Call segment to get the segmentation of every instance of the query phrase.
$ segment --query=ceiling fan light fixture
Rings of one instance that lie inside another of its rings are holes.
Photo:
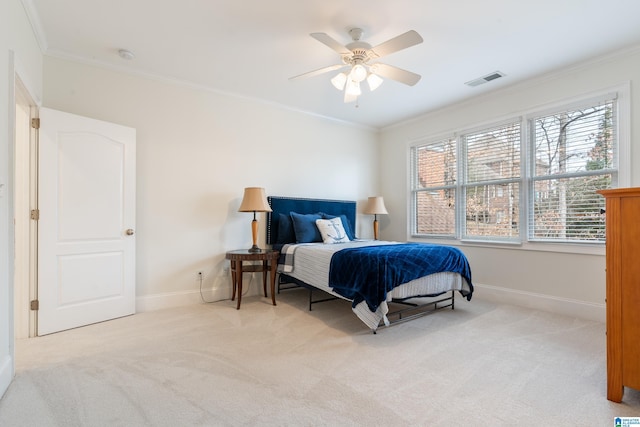
[[[377,75],[372,73],[371,72],[367,78],[367,82],[371,91],[375,90],[382,84],[384,80]]]
[[[350,94],[350,92],[346,90],[344,92],[344,103],[349,103],[357,101],[358,97],[358,95],[356,95]]]
[[[345,86],[347,79],[347,75],[344,73],[339,73],[330,80],[333,86],[337,89],[341,91],[345,88]]]
[[[361,95],[361,90],[359,82],[358,82],[354,80],[349,80],[347,83],[346,87],[345,92],[350,95],[356,96],[356,97]]]
[[[361,64],[357,64],[352,67],[352,69],[350,73],[350,79],[358,83],[359,83],[365,80],[367,76],[367,72],[366,68],[362,65]]]

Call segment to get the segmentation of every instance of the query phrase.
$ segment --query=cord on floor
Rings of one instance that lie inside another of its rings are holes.
[[[223,299],[207,301],[204,297],[203,292],[203,277],[202,273],[199,273],[199,287],[200,295],[202,302],[208,304],[222,301],[231,300],[231,298],[223,298]],[[250,288],[251,284],[253,280],[253,274],[252,274],[249,282],[247,286],[246,285],[246,289],[241,296],[245,296],[248,292]]]

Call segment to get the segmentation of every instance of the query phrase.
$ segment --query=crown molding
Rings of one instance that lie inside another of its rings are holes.
[[[21,0],[21,2],[28,18],[40,49],[43,54],[47,52],[48,48],[48,44],[46,36],[43,28],[42,23],[33,0]]]

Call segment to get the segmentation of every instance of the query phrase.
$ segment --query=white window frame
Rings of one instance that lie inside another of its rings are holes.
[[[525,116],[525,121],[524,125],[527,126],[527,140],[528,144],[527,161],[528,168],[527,183],[527,188],[529,192],[526,217],[527,221],[527,241],[539,243],[543,242],[553,244],[566,244],[566,241],[545,241],[545,239],[537,238],[532,235],[534,231],[531,225],[532,217],[534,213],[534,194],[532,194],[535,183],[538,182],[567,178],[576,178],[580,176],[593,175],[605,175],[607,171],[602,170],[595,173],[578,173],[568,172],[562,175],[557,175],[552,177],[535,179],[533,169],[535,168],[536,150],[532,134],[536,119],[545,116],[556,115],[566,111],[574,111],[587,108],[591,108],[595,105],[612,100],[614,101],[614,107],[616,139],[619,146],[618,135],[618,98],[617,93],[613,92],[598,97],[585,99],[585,100],[569,105],[563,105],[559,108],[540,111]],[[619,187],[618,181],[619,161],[619,148],[617,145],[614,154],[613,163],[615,167],[608,170],[612,172],[612,188]],[[605,242],[599,241],[579,241],[575,243],[590,245],[601,245]]]
[[[546,113],[580,107],[591,101],[597,102],[608,96],[617,98],[616,118],[617,128],[617,188],[624,188],[630,186],[630,130],[631,124],[630,81],[610,87],[581,96],[565,99],[519,112],[510,117],[466,127],[456,132],[416,139],[408,146],[408,226],[408,239],[420,240],[445,241],[450,244],[476,246],[503,247],[529,250],[604,255],[604,242],[541,242],[528,240],[530,207],[531,200],[530,193],[529,165],[531,157],[529,138],[529,119]],[[416,172],[413,168],[413,151],[418,147],[431,144],[448,137],[454,137],[457,141],[457,169],[460,174],[464,167],[462,149],[460,139],[463,134],[500,125],[521,118],[521,167],[522,171],[521,176],[520,203],[520,241],[500,241],[472,239],[462,239],[463,218],[465,211],[463,203],[463,185],[460,180],[456,180],[456,223],[455,238],[432,235],[420,235],[416,234],[415,199],[416,190],[412,186],[413,178]]]
[[[525,146],[524,142],[523,123],[522,117],[517,116],[506,119],[467,129],[461,132],[457,135],[458,143],[458,168],[462,168],[460,173],[466,175],[467,171],[467,147],[463,140],[466,135],[485,131],[519,122],[520,128],[520,178],[506,179],[500,181],[507,182],[518,182],[520,185],[518,206],[523,206],[523,186],[525,174],[523,150]],[[472,237],[467,236],[465,231],[466,225],[466,198],[467,188],[477,186],[477,184],[472,184],[467,181],[467,177],[463,176],[459,181],[459,186],[461,190],[459,196],[459,207],[457,227],[458,228],[457,235],[462,242],[475,243],[487,242],[499,244],[518,245],[522,243],[523,239],[523,227],[519,226],[519,233],[518,237],[507,238],[489,237]],[[519,221],[522,222],[522,207],[519,210]]]

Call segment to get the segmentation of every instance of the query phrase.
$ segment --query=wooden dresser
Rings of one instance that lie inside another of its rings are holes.
[[[597,191],[606,198],[606,320],[607,342],[607,399],[616,402],[621,402],[625,386],[640,390],[640,188],[622,188],[617,189]]]

